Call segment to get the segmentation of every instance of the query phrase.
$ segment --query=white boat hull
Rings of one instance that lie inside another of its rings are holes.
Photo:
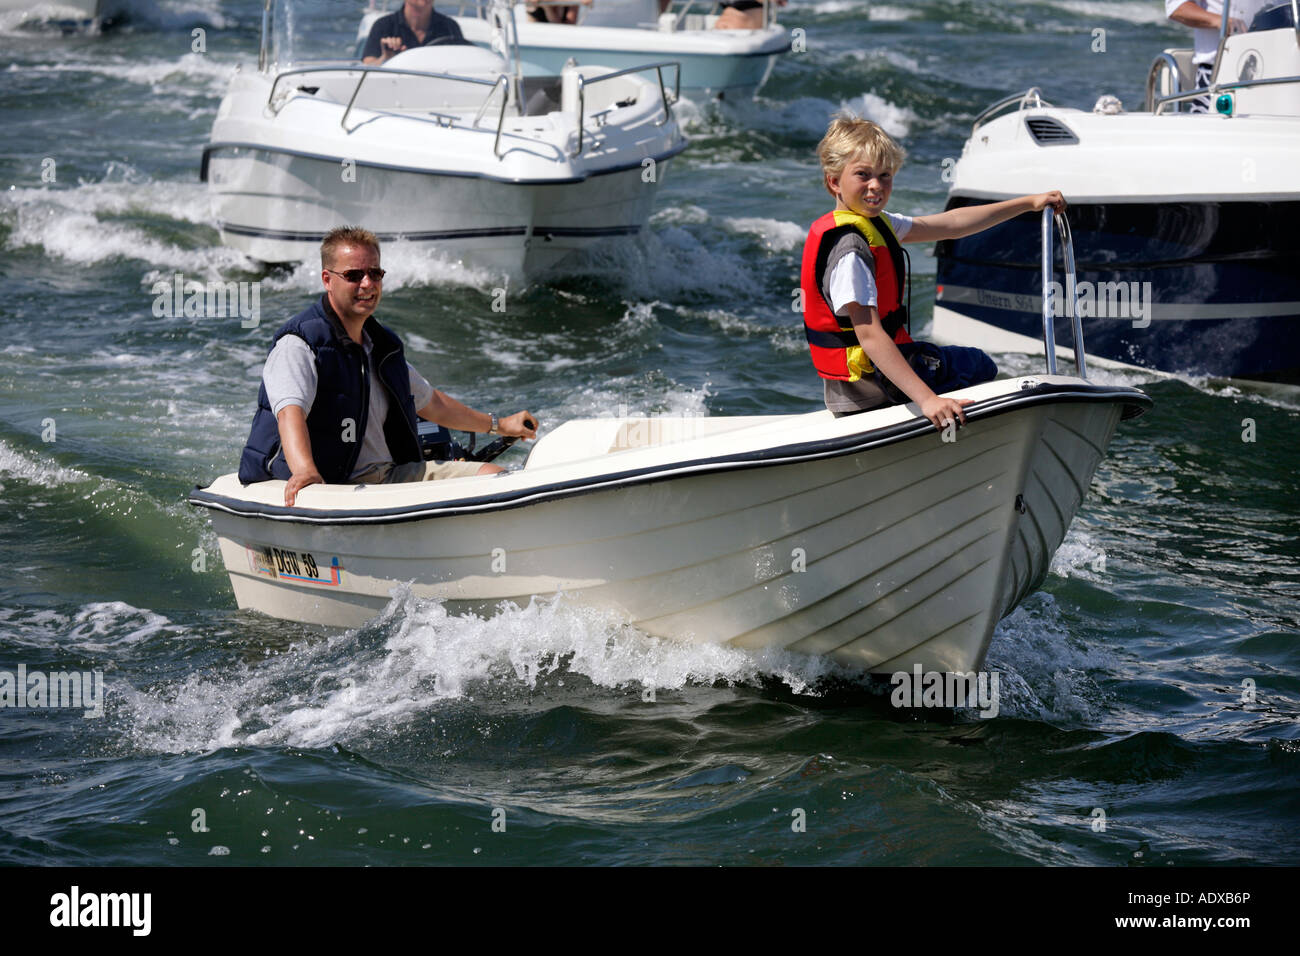
[[[365,190],[339,190],[339,161],[243,147],[213,154],[209,167],[214,211],[223,242],[258,260],[271,263],[304,261],[317,254],[325,233],[343,223],[373,223],[381,242],[405,241],[449,261],[512,277],[529,278],[556,268],[572,254],[611,237],[638,234],[647,220],[668,163],[660,163],[655,184],[643,182],[641,165],[575,183],[519,184],[427,172],[358,166],[358,175],[366,180]]]
[[[525,75],[558,75],[570,57],[580,64],[596,64],[622,69],[654,62],[672,61],[681,65],[681,92],[690,98],[742,98],[753,97],[769,76],[778,57],[790,50],[790,33],[778,23],[753,31],[720,31],[706,28],[702,22],[698,28],[674,31],[608,26],[579,26],[538,23],[520,14],[517,18],[520,49]],[[470,17],[456,18],[466,39],[485,48],[490,45],[490,27],[485,21]],[[677,80],[672,70],[665,70],[665,82],[671,85]]]
[[[357,626],[385,607],[397,582],[408,582],[415,595],[477,610],[559,591],[570,601],[613,610],[647,633],[671,639],[822,654],[856,668],[887,674],[920,663],[926,670],[967,671],[981,666],[996,622],[1041,582],[1121,417],[1148,402],[1136,389],[1100,388],[1067,378],[1002,381],[956,393],[977,399],[967,426],[950,442],[907,408],[892,408],[836,420],[828,412],[768,418],[569,423],[541,441],[525,469],[503,477],[408,486],[307,488],[295,509],[282,508],[282,481],[243,488],[229,475],[190,499],[209,508],[239,606],[296,621]],[[675,433],[667,441],[613,452],[638,428]],[[574,442],[586,442],[585,457],[557,459],[546,442]],[[691,430],[708,432],[695,440],[673,440]]]
[[[600,79],[612,71],[597,66],[567,70],[557,92],[561,101],[553,111],[520,117],[513,106],[500,110],[506,79],[491,70],[496,58],[472,46],[423,48],[399,54],[383,69],[367,71],[354,64],[327,65],[287,74],[237,73],[219,110],[200,171],[209,186],[216,223],[225,243],[265,263],[296,262],[315,257],[324,234],[341,224],[364,225],[385,241],[404,240],[450,261],[524,281],[558,267],[571,254],[611,237],[636,234],[647,222],[670,159],[686,147],[659,87],[635,75]],[[458,57],[468,81],[435,76],[439,70],[453,69]],[[579,72],[587,85],[579,97]]]

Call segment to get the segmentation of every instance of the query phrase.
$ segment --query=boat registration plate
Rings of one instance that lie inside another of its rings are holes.
[[[342,567],[338,556],[332,556],[326,561],[310,553],[284,549],[268,545],[246,545],[245,548],[250,568],[254,573],[279,580],[336,587],[342,583]]]

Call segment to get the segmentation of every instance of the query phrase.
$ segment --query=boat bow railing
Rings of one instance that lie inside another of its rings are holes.
[[[470,125],[476,129],[498,89],[509,84],[510,76],[501,73],[495,80],[434,72],[400,69],[384,66],[335,65],[297,68],[281,72],[275,77],[265,107],[275,115],[284,106],[283,102],[276,104],[276,95],[281,79],[292,76],[301,76],[316,73],[360,73],[339,123],[346,133],[352,133],[357,127],[348,128],[347,121],[367,76],[377,73],[387,76],[415,76],[424,78],[457,82],[491,88]],[[499,148],[509,96],[507,91],[503,92],[495,133],[494,152],[500,159]],[[461,120],[461,116],[424,110],[423,115],[431,117],[441,125],[450,126]]]
[[[628,75],[651,70],[656,71],[664,113],[663,117],[655,121],[655,126],[663,126],[672,117],[672,105],[680,100],[680,61],[664,61],[616,71],[589,78],[580,73],[577,77],[577,93],[579,107],[577,121],[577,144],[572,156],[578,156],[582,152],[584,139],[585,103],[585,90],[589,86]],[[675,71],[674,94],[672,100],[668,99],[662,71],[667,67],[673,67]],[[594,115],[603,117],[603,113]]]
[[[1066,283],[1064,291],[1066,307],[1072,322],[1075,362],[1079,379],[1087,379],[1085,351],[1081,317],[1078,310],[1076,272],[1071,230],[1066,216],[1048,207],[1043,209],[1041,224],[1042,252],[1042,315],[1047,374],[1057,375],[1054,322],[1055,316],[1055,296],[1053,287],[1054,258],[1052,224],[1053,217],[1061,240]]]
[[[992,104],[977,116],[972,125],[972,135],[981,126],[1013,104],[1020,110],[1048,107],[1052,105],[1042,99],[1040,88],[1031,86],[1028,90],[1010,95]]]

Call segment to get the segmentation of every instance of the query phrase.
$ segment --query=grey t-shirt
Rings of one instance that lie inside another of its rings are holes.
[[[309,412],[314,401],[318,380],[318,371],[313,353],[305,341],[296,335],[286,334],[279,339],[267,359],[263,373],[263,380],[273,414],[290,405],[296,405]],[[367,424],[357,462],[349,479],[353,479],[377,465],[394,461],[382,429],[388,411],[389,401],[387,389],[381,386],[369,388]],[[417,410],[427,405],[433,396],[434,387],[407,362],[413,404]],[[363,330],[363,341],[370,380],[376,382],[371,340]]]
[[[823,279],[822,293],[836,315],[847,316],[849,303],[856,302],[861,305],[876,305],[875,261],[866,238],[855,231],[842,236],[831,249]],[[886,404],[888,400],[871,372],[854,382],[824,378],[824,400],[828,409],[837,414],[867,410]],[[913,218],[884,212],[900,242],[911,229]]]

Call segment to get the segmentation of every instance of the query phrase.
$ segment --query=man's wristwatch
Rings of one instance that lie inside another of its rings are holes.
[[[489,413],[490,419],[490,423],[489,434],[499,434],[499,419],[495,412]]]

